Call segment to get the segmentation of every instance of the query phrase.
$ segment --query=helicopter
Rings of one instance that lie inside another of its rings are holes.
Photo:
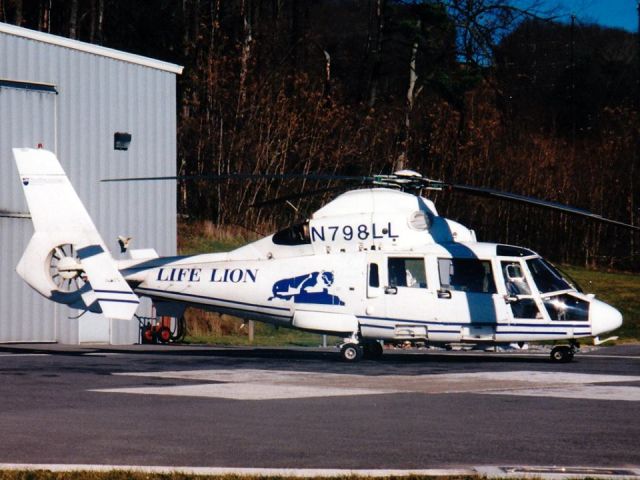
[[[404,342],[443,346],[461,343],[496,346],[535,341],[560,341],[549,353],[553,362],[570,362],[579,348],[579,340],[615,330],[623,324],[620,311],[580,289],[548,261],[528,248],[504,244],[479,242],[473,229],[439,215],[434,203],[420,194],[426,190],[451,189],[486,197],[499,198],[582,216],[636,230],[640,228],[572,207],[497,190],[438,182],[407,170],[369,177],[341,177],[364,186],[341,194],[312,214],[308,219],[229,252],[167,257],[160,257],[153,249],[129,250],[130,259],[114,260],[83,204],[73,188],[55,154],[44,149],[16,148],[12,149],[35,231],[15,270],[26,283],[50,300],[117,319],[132,319],[143,296],[151,299],[158,315],[179,318],[189,306],[280,326],[341,337],[340,358],[348,363],[383,355],[383,342]],[[147,177],[112,181],[169,179],[178,177]]]

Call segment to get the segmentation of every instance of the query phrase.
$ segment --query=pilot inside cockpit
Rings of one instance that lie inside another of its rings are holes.
[[[507,294],[511,296],[526,295],[530,295],[531,291],[520,266],[518,263],[503,263],[503,272]]]

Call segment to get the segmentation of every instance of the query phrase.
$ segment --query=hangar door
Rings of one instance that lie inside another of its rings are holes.
[[[33,232],[20,182],[11,151],[11,147],[35,147],[40,144],[47,149],[56,151],[57,93],[55,85],[0,79],[0,160],[2,167],[0,178],[0,342],[14,342],[23,341],[44,342],[56,340],[57,307],[30,289],[15,272],[15,268]]]

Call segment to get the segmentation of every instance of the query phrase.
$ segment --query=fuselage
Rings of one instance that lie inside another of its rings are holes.
[[[244,318],[323,333],[348,336],[357,333],[362,339],[404,340],[443,343],[459,342],[500,343],[569,339],[594,336],[619,327],[623,319],[617,310],[589,295],[582,294],[551,265],[534,252],[518,247],[473,241],[471,232],[467,241],[429,242],[406,249],[400,246],[404,230],[392,220],[365,225],[369,234],[384,235],[388,245],[381,244],[374,248],[346,247],[364,223],[325,226],[322,239],[313,239],[314,222],[300,229],[303,241],[295,242],[296,234],[276,234],[232,252],[153,260],[143,265],[130,264],[123,272],[137,294],[150,297],[159,305],[187,304]],[[335,245],[326,246],[333,230]],[[458,224],[449,230],[463,228]],[[400,243],[392,249],[391,242]]]

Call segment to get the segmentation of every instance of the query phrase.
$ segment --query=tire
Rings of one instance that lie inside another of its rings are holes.
[[[551,360],[556,363],[567,363],[572,360],[574,355],[570,347],[566,346],[556,346],[551,350],[550,356]]]
[[[142,333],[142,343],[146,343],[149,344],[154,343],[155,339],[155,336],[151,326],[150,325],[146,325],[143,330]]]
[[[162,327],[160,331],[159,338],[162,343],[168,343],[171,339],[171,332],[169,328],[167,327]]]
[[[362,358],[363,354],[363,349],[360,345],[353,343],[347,343],[341,347],[341,351],[340,352],[342,360],[349,363],[354,363],[358,361]]]
[[[378,342],[372,342],[368,343],[365,343],[363,347],[363,355],[365,359],[370,359],[375,360],[380,359],[383,355],[383,349],[382,345]]]

